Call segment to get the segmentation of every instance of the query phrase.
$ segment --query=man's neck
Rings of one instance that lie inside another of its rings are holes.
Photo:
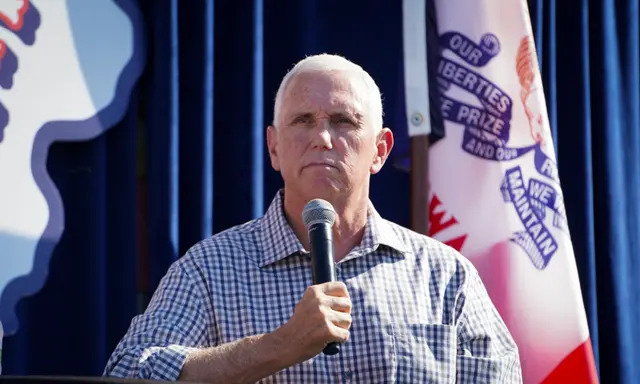
[[[333,206],[336,212],[336,219],[333,229],[334,252],[335,262],[337,263],[341,260],[357,245],[361,242],[365,229],[367,221],[368,201],[367,194],[363,197],[349,197],[345,199],[334,199],[328,200]],[[302,220],[302,212],[307,201],[304,199],[300,199],[293,193],[284,193],[284,208],[287,219],[293,230],[305,249],[310,250],[307,230]]]

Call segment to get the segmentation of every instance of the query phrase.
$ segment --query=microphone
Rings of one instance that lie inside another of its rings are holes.
[[[311,250],[311,256],[313,285],[328,282],[336,281],[334,258],[332,228],[335,221],[336,214],[332,205],[327,201],[320,199],[313,199],[305,205],[302,214],[303,222],[308,231]],[[334,355],[340,352],[340,345],[335,342],[330,342],[323,350],[324,355]]]

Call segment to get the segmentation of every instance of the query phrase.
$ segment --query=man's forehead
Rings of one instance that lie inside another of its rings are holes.
[[[363,109],[364,85],[357,75],[355,71],[314,71],[296,74],[290,81],[286,88],[283,103],[285,107],[289,107],[322,104],[326,107],[349,109],[355,109],[354,113]]]
[[[291,85],[296,84],[304,84],[312,82],[352,87],[358,89],[363,87],[362,75],[358,71],[352,70],[307,70],[309,71],[299,72],[292,76],[289,82]]]

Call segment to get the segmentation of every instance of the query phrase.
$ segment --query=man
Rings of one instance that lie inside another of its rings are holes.
[[[230,229],[198,243],[169,268],[144,314],[135,318],[107,365],[105,375],[172,380],[176,379],[223,383],[276,382],[365,383],[392,382],[521,382],[521,374],[517,348],[490,300],[473,266],[453,249],[381,218],[368,199],[370,175],[379,172],[393,147],[393,134],[382,126],[382,103],[377,85],[363,69],[339,56],[319,55],[303,59],[284,78],[276,96],[273,126],[267,127],[267,143],[273,168],[281,173],[284,184],[263,217]],[[333,229],[337,282],[312,286],[308,238],[301,216],[304,205],[314,197],[330,201],[338,214]],[[341,352],[333,357],[320,353],[329,342],[342,342]]]

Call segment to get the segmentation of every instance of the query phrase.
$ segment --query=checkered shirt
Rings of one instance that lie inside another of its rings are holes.
[[[521,370],[517,347],[490,299],[476,271],[470,262],[449,246],[382,219],[370,203],[367,223],[361,243],[336,265],[336,277],[346,285],[353,304],[350,336],[338,355],[328,356],[321,353],[313,358],[264,378],[260,383],[449,383],[521,383]],[[299,241],[284,216],[282,191],[280,191],[263,217],[232,228],[199,242],[171,266],[159,285],[145,313],[135,317],[107,364],[103,375],[166,380],[177,380],[187,354],[195,349],[216,346],[248,336],[274,331],[288,320],[306,288],[312,284],[310,256]]]

